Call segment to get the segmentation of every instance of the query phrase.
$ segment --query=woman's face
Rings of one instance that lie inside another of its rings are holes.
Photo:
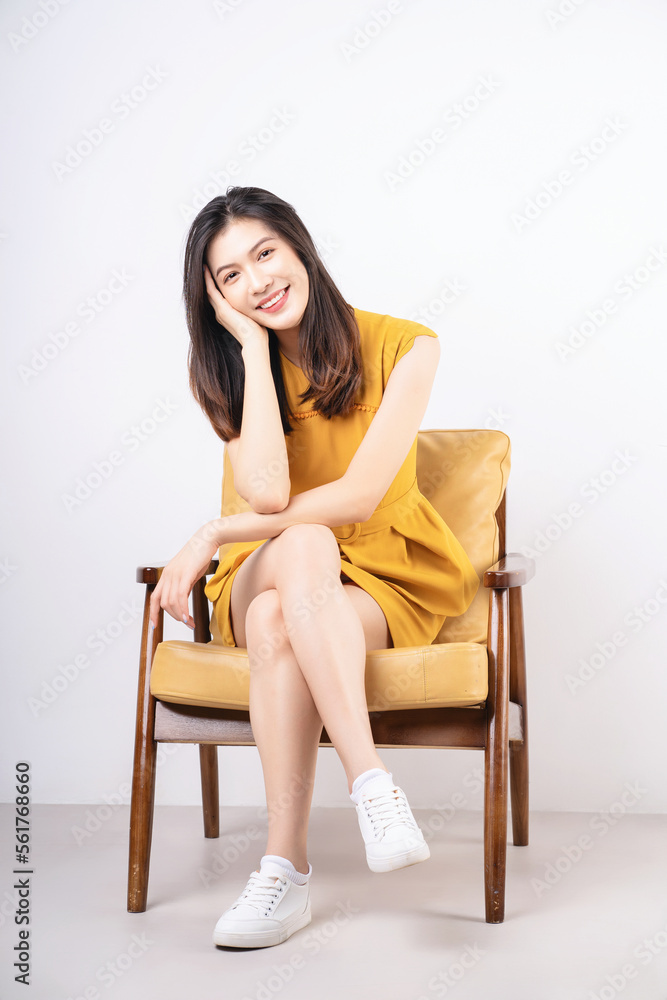
[[[241,219],[233,222],[209,244],[205,260],[223,296],[233,308],[271,330],[297,331],[308,301],[309,293],[308,274],[300,259],[288,242],[273,232],[269,224],[253,219]]]

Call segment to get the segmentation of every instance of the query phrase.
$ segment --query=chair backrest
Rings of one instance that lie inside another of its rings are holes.
[[[465,550],[480,578],[486,569],[504,554],[504,523],[498,524],[496,514],[503,499],[510,469],[510,439],[503,431],[488,429],[428,429],[418,431],[417,460],[417,479],[420,490],[446,522]],[[446,619],[434,642],[486,642],[489,594],[481,582],[479,589],[467,611],[460,616]],[[251,509],[235,490],[231,462],[226,448],[224,452],[221,517]],[[232,543],[228,543],[220,548],[222,558]]]
[[[498,524],[497,513],[504,497],[510,469],[510,439],[503,431],[488,429],[429,429],[418,431],[417,462],[417,479],[420,490],[446,522],[466,552],[481,580],[485,570],[505,554],[504,519]],[[462,615],[446,619],[433,643],[460,642],[486,642],[489,599],[488,591],[481,583],[469,608]]]

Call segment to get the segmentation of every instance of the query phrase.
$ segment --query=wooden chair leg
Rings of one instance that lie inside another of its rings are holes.
[[[219,838],[219,794],[217,744],[199,744],[203,810],[204,830],[205,838]]]
[[[213,744],[199,744],[204,831],[205,838],[217,838],[219,834],[219,794],[217,746]],[[209,603],[205,593],[206,578],[202,577],[195,584],[192,591],[193,615],[195,626],[193,638],[195,642],[206,643],[211,641]]]
[[[507,835],[508,777],[509,657],[509,599],[507,589],[491,589],[490,594],[487,650],[489,658],[489,691],[487,701],[487,736],[485,754],[484,851],[485,857],[485,891],[486,923],[499,923],[504,920]]]
[[[146,910],[154,804],[157,745],[154,739],[155,701],[150,692],[150,669],[157,645],[162,640],[163,626],[163,611],[161,610],[157,627],[154,631],[149,651],[149,601],[155,585],[147,585],[145,597],[138,687],[134,759],[130,816],[127,908],[129,912],[142,912]]]
[[[522,587],[512,587],[509,592],[510,634],[510,700],[522,706],[523,742],[512,741],[509,747],[509,755],[513,843],[517,846],[526,846],[529,842],[529,790],[528,731],[524,631],[522,596]]]

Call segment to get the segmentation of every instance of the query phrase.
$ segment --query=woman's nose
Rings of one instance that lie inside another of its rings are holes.
[[[258,270],[251,270],[249,273],[249,289],[255,293],[260,293],[268,287],[272,279],[265,272]]]

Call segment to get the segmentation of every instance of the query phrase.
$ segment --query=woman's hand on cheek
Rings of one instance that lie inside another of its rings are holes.
[[[204,263],[204,275],[209,301],[214,310],[217,322],[232,334],[242,347],[251,338],[257,336],[268,337],[267,329],[232,306],[220,291],[207,265]]]

